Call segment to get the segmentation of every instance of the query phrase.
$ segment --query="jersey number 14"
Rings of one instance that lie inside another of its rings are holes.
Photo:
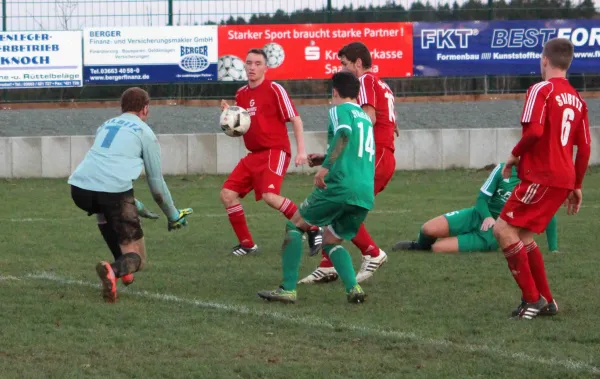
[[[369,156],[369,161],[372,162],[375,151],[374,147],[375,147],[374,141],[373,130],[372,126],[368,124],[366,131],[366,140],[365,137],[365,130],[363,122],[358,122],[357,126],[360,131],[359,139],[360,138],[359,144],[358,157],[362,158],[365,151]]]

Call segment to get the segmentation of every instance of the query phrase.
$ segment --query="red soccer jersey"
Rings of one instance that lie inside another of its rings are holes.
[[[394,142],[396,122],[394,103],[394,94],[386,83],[381,80],[371,72],[368,72],[359,78],[361,87],[359,92],[358,103],[362,106],[367,104],[373,107],[376,112],[376,121],[374,127],[374,136],[376,149],[383,147],[395,151]]]
[[[513,156],[520,156],[520,162],[518,166],[518,173],[520,179],[551,187],[570,189],[580,188],[586,171],[590,153],[590,135],[587,106],[576,91],[565,78],[553,78],[548,81],[544,81],[531,86],[527,93],[521,120],[523,129],[521,141],[513,149]],[[575,166],[573,162],[574,145],[578,145],[578,153]]]
[[[245,109],[249,112],[251,119],[251,126],[248,131],[243,137],[246,148],[252,152],[274,149],[283,150],[291,155],[291,150],[286,123],[292,118],[298,115],[295,107],[284,88],[280,85],[265,79],[258,87],[251,88],[247,85],[242,87],[237,91],[235,100],[237,105]]]

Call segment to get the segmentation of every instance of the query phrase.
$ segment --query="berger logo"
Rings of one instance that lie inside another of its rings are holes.
[[[443,49],[469,48],[469,38],[472,36],[476,36],[480,33],[478,29],[423,29],[421,32],[421,49],[428,49],[432,48],[437,49]]]
[[[180,68],[185,71],[195,73],[201,72],[207,69],[210,64],[208,58],[208,46],[204,45],[205,46],[180,46],[180,54],[181,58],[179,64]]]

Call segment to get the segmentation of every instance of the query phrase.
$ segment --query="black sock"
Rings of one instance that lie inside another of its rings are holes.
[[[106,224],[98,224],[98,227],[104,239],[110,250],[113,255],[115,261],[122,256],[122,252],[118,241],[118,237],[114,229],[110,225],[105,223]]]
[[[112,267],[116,277],[119,278],[125,275],[132,273],[137,272],[141,264],[141,257],[136,253],[126,253],[118,258],[111,266]]]

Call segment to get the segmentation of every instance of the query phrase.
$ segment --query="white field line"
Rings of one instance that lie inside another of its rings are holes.
[[[0,218],[0,222],[39,222],[43,223],[48,222],[73,222],[76,218],[46,218],[40,217],[42,218]],[[193,218],[197,217],[212,218],[226,218],[227,214],[225,210],[221,213],[202,213],[198,212],[191,216]],[[400,214],[412,212],[408,209],[399,209],[397,210],[377,210],[369,212],[369,214]],[[277,211],[273,210],[272,212],[263,212],[245,213],[246,218],[269,216],[270,215],[276,215]],[[161,219],[165,217],[161,215]]]
[[[165,302],[185,304],[190,306],[258,317],[264,317],[283,322],[293,324],[335,330],[343,329],[348,331],[377,337],[393,339],[403,341],[410,341],[418,344],[444,348],[466,352],[483,353],[495,357],[501,357],[507,360],[516,360],[548,366],[561,367],[570,371],[583,371],[593,374],[600,374],[600,368],[584,362],[568,359],[564,360],[560,359],[540,357],[520,352],[513,352],[481,344],[464,344],[456,343],[443,339],[424,337],[412,332],[375,328],[363,325],[349,324],[333,324],[326,320],[309,316],[294,316],[268,310],[260,311],[243,306],[216,302],[182,298],[174,295],[133,290],[129,288],[121,292],[132,296]],[[83,281],[64,278],[51,273],[41,272],[43,273],[29,274],[21,278],[25,280],[45,280],[68,286],[79,286],[99,288],[99,284]],[[20,279],[13,277],[3,277],[7,278]]]

